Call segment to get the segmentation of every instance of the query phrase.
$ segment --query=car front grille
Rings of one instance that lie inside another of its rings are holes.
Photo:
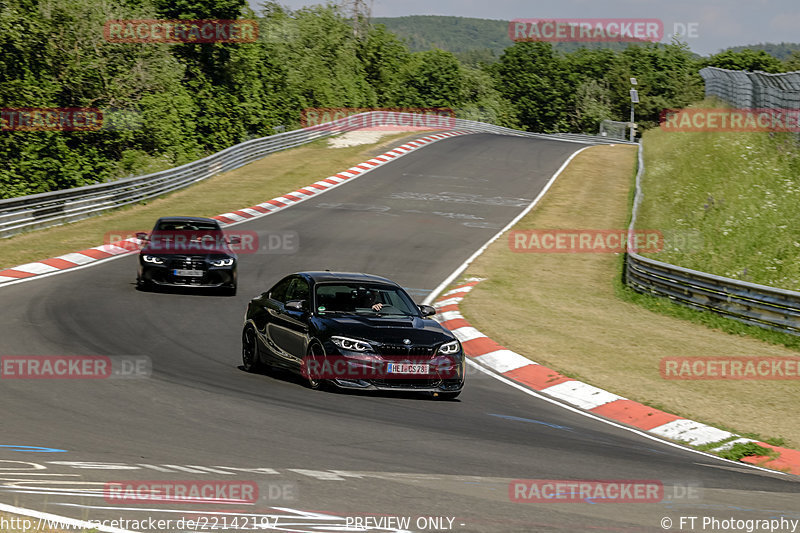
[[[199,257],[185,256],[175,256],[170,259],[169,268],[173,269],[192,270],[206,270],[207,268],[204,259]]]
[[[397,345],[385,345],[378,346],[377,353],[381,355],[394,356],[434,356],[436,348],[432,346]]]

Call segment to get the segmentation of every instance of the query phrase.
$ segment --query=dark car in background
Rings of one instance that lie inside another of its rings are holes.
[[[366,274],[327,272],[298,272],[285,277],[269,290],[251,300],[247,308],[242,336],[242,357],[244,370],[252,372],[265,368],[281,368],[302,376],[313,390],[329,384],[344,389],[428,392],[441,399],[456,398],[464,386],[465,360],[461,344],[451,332],[429,317],[436,312],[432,306],[417,305],[399,285],[385,278]]]
[[[137,287],[142,290],[149,290],[159,286],[217,288],[229,295],[235,295],[237,290],[237,254],[229,247],[236,240],[227,237],[217,221],[209,218],[193,217],[161,217],[156,223],[151,233],[147,234],[140,233],[136,236],[145,242],[139,253],[137,276]]]

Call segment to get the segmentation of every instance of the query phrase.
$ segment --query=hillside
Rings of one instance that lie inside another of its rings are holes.
[[[508,25],[510,21],[449,16],[437,16],[419,15],[388,18],[372,18],[372,24],[384,24],[387,29],[405,41],[412,52],[424,51],[437,48],[454,53],[459,59],[467,63],[485,62],[490,63],[497,59],[513,42],[508,35]],[[569,53],[583,47],[591,49],[604,48],[615,50],[624,50],[629,43],[553,43],[553,49],[563,53]]]
[[[800,53],[800,43],[792,43],[783,42],[779,43],[763,43],[732,47],[727,49],[737,52],[747,49],[754,50],[763,50],[780,60],[786,60],[790,58],[794,52]]]
[[[462,53],[480,49],[487,49],[498,55],[508,46],[513,44],[508,35],[508,21],[448,16],[406,16],[391,18],[373,18],[372,23],[385,25],[389,30],[407,41],[411,51],[422,51],[438,48],[455,53]]]

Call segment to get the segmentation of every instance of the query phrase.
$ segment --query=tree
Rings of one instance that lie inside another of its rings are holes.
[[[791,72],[800,71],[800,50],[794,50],[791,54],[784,62],[784,70],[787,72]]]
[[[404,44],[393,34],[387,31],[384,25],[379,25],[370,29],[365,40],[358,52],[359,57],[363,65],[366,81],[374,90],[377,102],[381,105],[390,107],[399,105],[396,99],[400,91],[400,73],[405,65],[410,61],[410,53]]]
[[[564,131],[568,128],[567,107],[567,97],[569,90],[564,62],[554,54],[551,44],[543,42],[519,42],[508,48],[492,68],[498,89],[504,98],[513,103],[516,113],[516,118],[521,126],[529,131],[546,132]]]
[[[705,66],[721,68],[731,70],[761,71],[771,73],[783,72],[783,65],[781,61],[763,50],[757,50],[746,49],[739,51],[727,50],[712,56],[705,61]]]
[[[431,51],[412,53],[408,62],[401,69],[394,99],[401,107],[446,107],[455,108],[462,105],[463,78],[460,64],[453,54],[437,49]]]

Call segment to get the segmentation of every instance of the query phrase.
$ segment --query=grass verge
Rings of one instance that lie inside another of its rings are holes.
[[[485,278],[462,303],[462,313],[476,328],[503,345],[553,369],[628,398],[688,418],[741,433],[756,434],[780,438],[790,447],[800,447],[800,429],[795,422],[795,406],[800,398],[800,390],[794,381],[685,381],[663,380],[659,370],[660,359],[667,356],[797,356],[794,350],[737,333],[730,333],[685,320],[684,309],[662,300],[658,304],[674,308],[675,315],[667,316],[643,307],[637,302],[618,297],[622,256],[608,253],[515,253],[510,250],[507,238],[501,238],[473,263],[464,275]],[[596,146],[578,155],[555,183],[541,203],[517,224],[516,229],[626,228],[630,210],[630,192],[637,148],[629,146]]]
[[[657,255],[659,260],[697,270],[735,279],[792,290],[800,290],[800,237],[796,216],[800,195],[800,146],[795,135],[787,133],[749,132],[677,132],[656,128],[644,133],[645,172],[642,183],[644,197],[637,225],[641,228],[660,228],[665,234],[665,250]],[[721,107],[708,100],[699,107]]]
[[[378,143],[331,149],[326,138],[303,146],[275,153],[241,168],[211,178],[185,189],[161,197],[70,224],[34,231],[0,240],[0,269],[48,258],[104,244],[104,234],[137,231],[149,231],[158,217],[172,215],[213,216],[261,203],[339,172],[382,153],[406,141],[428,135],[432,132],[417,131],[410,134],[406,132],[385,136]]]

